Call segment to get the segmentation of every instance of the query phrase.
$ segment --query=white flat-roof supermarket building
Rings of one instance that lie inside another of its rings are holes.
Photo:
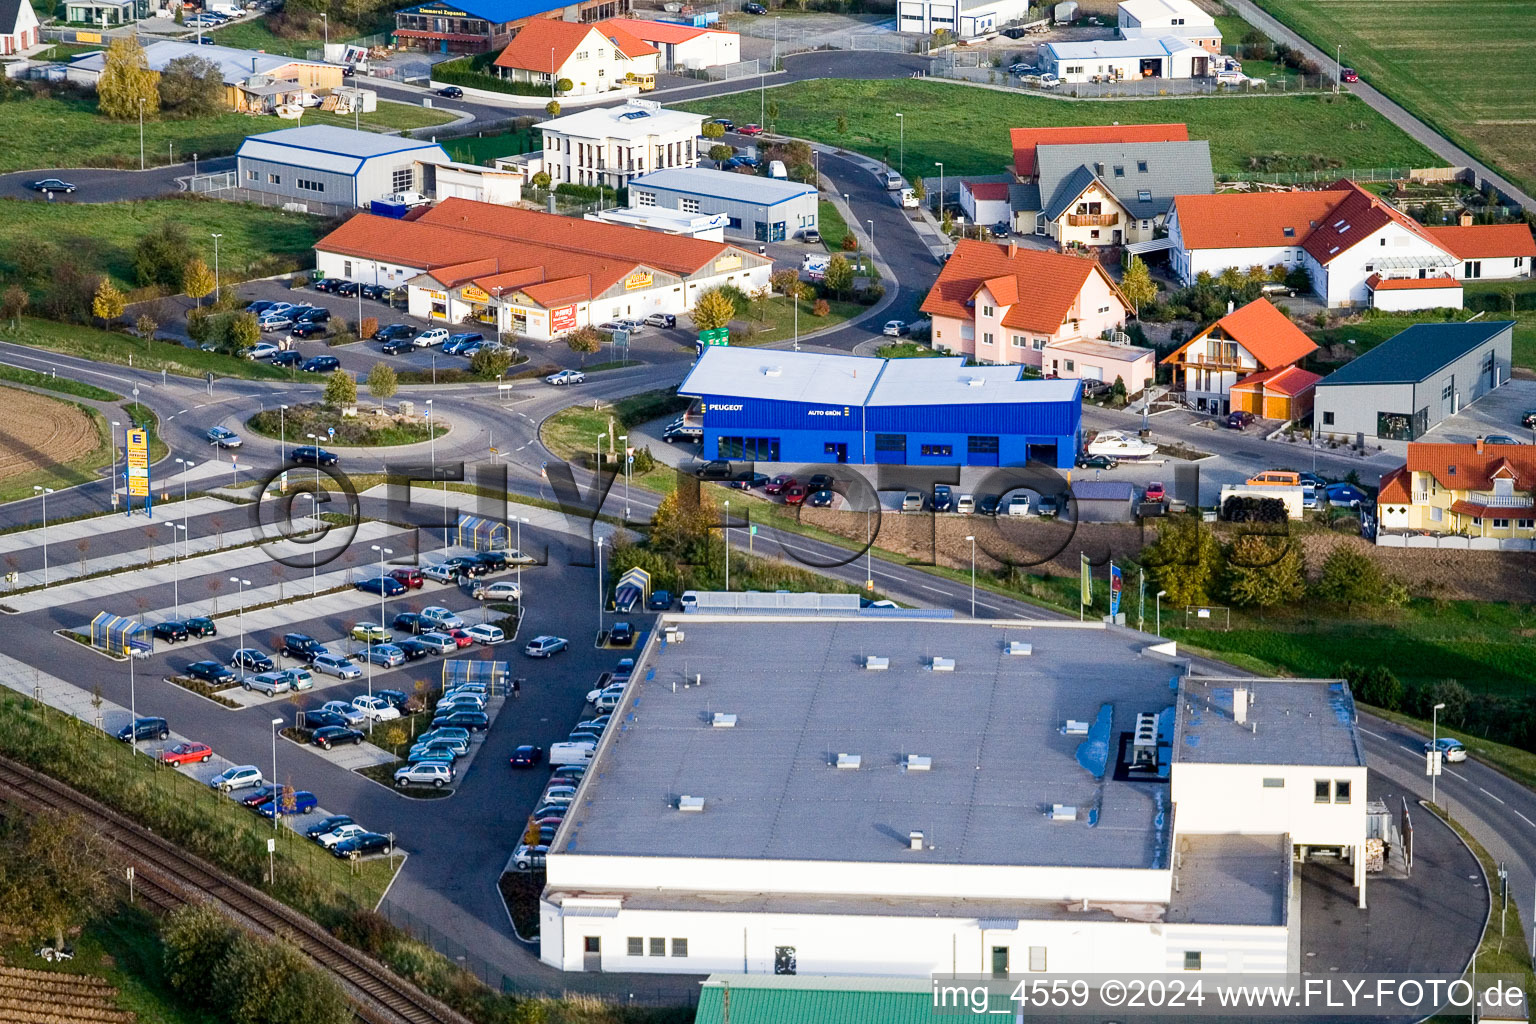
[[[565,970],[782,973],[921,976],[936,973],[1232,970],[1297,972],[1300,897],[1292,878],[1293,850],[1323,847],[1353,858],[1363,906],[1366,769],[1348,686],[1337,681],[1199,680],[1122,630],[1036,622],[977,622],[884,613],[700,612],[660,622],[549,854],[541,911],[541,958]],[[794,672],[778,657],[741,658],[741,651],[793,651]]]

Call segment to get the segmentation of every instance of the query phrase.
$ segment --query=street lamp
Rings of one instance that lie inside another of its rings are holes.
[[[177,547],[177,532],[180,531],[185,542],[186,526],[182,524],[168,523],[172,531],[172,541],[174,576],[173,589],[176,618],[180,621],[181,615],[179,600],[179,553]]]
[[[280,463],[286,462],[286,456],[284,444],[285,432],[285,413],[288,406],[285,404],[280,404]]]
[[[139,99],[139,131],[140,139],[141,171],[145,170],[145,155],[144,142],[143,119],[145,99],[141,96]]]
[[[899,135],[899,162],[898,169],[900,174],[904,175],[904,113],[898,112],[894,115],[898,119]]]
[[[1338,44],[1336,48],[1336,84],[1335,91],[1337,92],[1341,89],[1342,79],[1342,44]]]
[[[215,302],[217,303],[220,295],[219,280],[219,240],[223,235],[220,233],[211,233],[215,248]]]
[[[187,478],[195,464],[193,460],[178,458],[175,463],[184,467],[181,474],[183,482],[183,531],[187,530],[189,524]]]
[[[729,500],[724,501],[725,524],[724,528],[725,550],[725,591],[730,592],[729,554],[730,540],[730,515],[729,510],[730,504]]]
[[[315,465],[315,474],[316,478],[315,482],[316,490],[316,509],[318,513],[318,493],[321,486],[320,475],[320,464],[318,456]],[[314,433],[307,433],[307,438],[315,442],[315,447],[319,449],[321,439]]]
[[[325,49],[322,52],[322,60],[328,59],[325,52],[328,48],[328,14],[322,11],[323,33],[324,45]]]
[[[627,446],[628,435],[619,435],[619,440],[625,452],[624,463],[625,497],[625,519],[628,520],[631,514],[629,494],[630,464],[631,459],[628,444]]]
[[[379,586],[380,596],[380,615],[379,626],[382,632],[384,627],[385,607],[385,587],[381,580],[385,577],[384,569],[386,556],[394,553],[392,549],[375,544],[371,546],[371,550],[379,553],[379,564],[381,581]],[[373,645],[371,637],[365,640],[365,659],[368,665],[368,679],[367,683],[369,696],[372,699],[372,664],[371,649]],[[372,732],[375,719],[370,699],[369,719],[370,735]]]
[[[44,588],[49,585],[49,574],[47,544],[46,494],[53,493],[53,489],[34,484],[33,491],[40,495],[42,504],[42,544],[44,575]]]
[[[312,596],[317,596],[318,592],[317,577],[317,549],[318,539],[311,544],[312,560]],[[306,495],[310,498],[312,506],[311,516],[318,521],[318,492],[299,492],[300,495]]]
[[[1431,750],[1438,753],[1438,711],[1443,709],[1447,706],[1442,702],[1432,706],[1432,741]],[[1437,805],[1437,781],[1438,773],[1430,772],[1432,790],[1431,803]]]
[[[604,627],[604,603],[605,589],[602,565],[602,549],[604,537],[597,537],[596,542],[597,570],[597,583],[599,599],[599,624],[600,632]]]
[[[935,163],[939,170],[938,218],[942,222],[944,211],[944,163],[935,161]]]
[[[974,620],[976,616],[976,584],[975,555],[976,549],[974,536],[966,536],[965,540],[971,543],[971,616]]]
[[[112,435],[112,464],[111,491],[111,501],[115,509],[116,495],[117,475],[116,466],[117,444],[116,440],[117,430],[121,425],[120,421],[111,421]]]
[[[874,223],[871,218],[866,221],[869,231],[869,254],[870,272],[873,273],[874,267]]]
[[[274,717],[271,721],[272,731],[272,753],[273,775],[272,783],[275,787],[279,784],[278,777],[276,738],[278,727],[284,724],[284,719]],[[274,797],[273,816],[273,828],[276,830],[281,809],[281,802],[285,794],[278,790],[278,795]]]
[[[517,557],[516,570],[516,579],[518,590],[519,617],[521,617],[523,604],[521,588],[521,569],[524,558],[521,548],[521,526],[530,520],[525,517],[517,517],[517,544],[516,553]]]
[[[1156,612],[1156,627],[1157,635],[1161,638],[1160,599],[1167,594],[1166,590],[1160,590],[1155,594]]]
[[[243,649],[244,645],[243,613],[244,609],[243,602],[243,586],[251,585],[251,581],[242,578],[238,576],[233,576],[229,578],[230,582],[237,582],[237,600],[239,604],[238,617],[239,615],[239,647]]]

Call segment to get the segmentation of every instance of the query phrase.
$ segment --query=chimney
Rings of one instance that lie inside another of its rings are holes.
[[[1018,250],[1016,241],[1010,240],[1008,244],[1008,255],[1010,259],[1016,257]]]
[[[1480,435],[1475,440],[1475,451],[1479,454],[1484,454],[1484,437]]]
[[[916,851],[920,851],[924,849],[924,832],[914,830],[909,832],[909,849]]]
[[[1235,304],[1233,300],[1229,299],[1227,305],[1227,314],[1229,315],[1234,312],[1235,308]]]
[[[1468,211],[1464,210],[1460,215],[1458,221],[1459,225],[1464,227],[1473,225],[1473,215]]]
[[[1233,692],[1233,715],[1235,723],[1239,725],[1246,724],[1249,700],[1249,691],[1245,688],[1235,688]]]

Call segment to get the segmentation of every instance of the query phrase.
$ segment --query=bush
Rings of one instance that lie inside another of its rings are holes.
[[[840,246],[843,251],[858,251],[859,245],[857,238],[851,233],[846,233],[841,240]]]
[[[366,338],[371,339],[378,332],[379,328],[377,317],[368,316],[361,319],[357,332],[360,338]]]
[[[855,298],[858,303],[865,306],[871,306],[877,303],[884,296],[885,292],[883,285],[875,284],[856,291]]]
[[[460,58],[434,65],[430,76],[434,81],[466,87],[523,96],[548,96],[548,87],[536,84],[507,81],[476,69],[471,58]]]
[[[1249,496],[1233,496],[1226,499],[1221,508],[1221,518],[1227,522],[1269,525],[1282,525],[1288,521],[1288,513],[1284,502],[1280,499]]]
[[[503,375],[512,364],[512,355],[509,351],[481,348],[470,360],[470,371],[476,377],[482,380],[491,380]]]
[[[811,310],[811,314],[816,317],[824,317],[830,315],[830,307],[827,300],[818,298],[814,303]]]

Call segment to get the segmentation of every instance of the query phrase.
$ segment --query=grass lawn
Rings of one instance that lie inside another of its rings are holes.
[[[83,326],[23,317],[17,330],[0,328],[0,340],[60,352],[103,363],[133,366],[153,371],[163,369],[172,374],[201,378],[209,371],[220,377],[272,380],[296,379],[296,373],[269,364],[186,348],[174,343],[162,342],[146,343],[134,337]]]
[[[223,46],[262,51],[304,58],[309,50],[321,50],[324,40],[318,36],[311,38],[285,38],[277,35],[270,30],[265,17],[246,18],[204,33],[204,39]]]
[[[7,105],[6,145],[0,151],[0,171],[83,166],[137,168],[139,160],[139,130],[137,121],[114,121],[98,115],[94,95],[62,95],[47,97],[34,97]],[[293,126],[276,118],[256,119],[231,111],[210,117],[179,120],[147,120],[144,125],[144,148],[148,165],[159,166],[170,162],[172,143],[176,162],[185,162],[194,152],[202,158],[231,154],[245,137],[254,132]],[[362,126],[386,130],[427,126],[452,120],[451,114],[405,104],[380,102],[378,113],[362,116]],[[303,123],[331,123],[352,126],[353,118],[316,113],[307,114]]]
[[[319,434],[330,428],[336,431],[329,443],[338,446],[382,447],[413,444],[430,440],[425,421],[396,422],[393,417],[367,414],[354,417],[340,417],[339,411],[319,404],[306,404],[289,408],[281,417],[278,410],[264,410],[251,417],[246,425],[251,432],[276,439],[281,431],[291,443],[301,443],[310,433]],[[444,436],[450,431],[448,426],[439,423],[432,426],[435,436]]]
[[[937,357],[944,354],[926,345],[908,341],[888,344],[878,348],[876,353],[878,357],[886,359],[905,358],[918,358]]]
[[[463,137],[443,141],[442,146],[455,161],[488,165],[496,158],[528,152],[538,146],[530,132],[499,132],[487,135]]]
[[[1353,339],[1352,350],[1358,355],[1416,323],[1444,323],[1443,317],[1405,314],[1371,318],[1325,330],[1307,332],[1318,344],[1347,343]],[[1524,309],[1514,312],[1484,312],[1481,320],[1516,320],[1513,334],[1512,361],[1515,366],[1536,370],[1536,311]],[[1465,293],[1470,298],[1477,291],[1496,292],[1499,282],[1487,282],[1482,284],[1466,286]],[[1457,320],[1466,320],[1473,315],[1469,310],[1458,313]],[[1308,360],[1309,367],[1316,360]]]
[[[380,100],[375,112],[362,114],[357,120],[351,115],[339,115],[314,109],[305,111],[301,124],[325,124],[350,128],[356,127],[383,132],[412,130],[445,124],[455,119],[455,115],[439,110],[412,104]]]
[[[1341,44],[1343,64],[1359,70],[1362,80],[1383,91],[1463,147],[1529,188],[1536,187],[1536,136],[1530,116],[1530,98],[1536,91],[1536,66],[1525,57],[1536,41],[1536,0],[1498,0],[1470,6],[1450,0],[1416,0],[1408,5],[1383,5],[1365,0],[1259,0],[1260,6],[1330,54]]]
[[[221,232],[218,257],[221,284],[313,265],[313,245],[327,227],[326,221],[311,215],[287,212],[277,208],[191,197],[116,203],[109,206],[0,199],[0,279],[16,269],[9,256],[23,240],[47,240],[63,248],[89,269],[107,273],[123,289],[136,286],[132,265],[134,247],[143,236],[170,220],[182,225],[211,268],[215,258],[210,233]]]
[[[751,333],[744,336],[733,336],[731,344],[739,346],[755,346],[789,340],[795,337],[796,314],[791,300],[786,296],[776,295],[765,304],[762,319],[757,318],[755,305],[747,315],[735,319],[732,325],[745,325]],[[814,299],[794,300],[798,307],[798,327],[800,336],[836,325],[863,314],[869,308],[854,302],[829,300],[829,314],[820,318],[813,315]]]
[[[1358,100],[1328,95],[1071,102],[935,82],[899,79],[879,81],[815,80],[774,88],[781,115],[774,122],[781,133],[832,144],[879,158],[898,146],[896,111],[904,112],[907,129],[905,147],[917,174],[936,175],[935,161],[944,161],[947,176],[1000,173],[1011,164],[1008,128],[1016,126],[1061,126],[1083,124],[1187,122],[1191,138],[1210,139],[1213,166],[1218,176],[1250,169],[1277,172],[1337,167],[1438,166],[1443,162]],[[751,93],[680,104],[682,108],[748,122],[759,115]],[[842,135],[835,130],[839,114],[847,117],[848,131]]]
[[[112,392],[66,377],[59,377],[27,369],[0,364],[0,380],[22,384],[41,389],[99,401],[113,401],[122,397]]]
[[[595,452],[599,434],[607,434],[612,419],[615,435],[641,423],[687,409],[692,400],[677,396],[673,389],[660,389],[630,396],[615,403],[590,400],[569,407],[547,418],[541,427],[541,440],[553,454],[569,460]]]
[[[823,244],[830,252],[841,252],[842,240],[849,232],[846,221],[835,204],[823,198],[819,201],[818,220],[818,229],[821,235]]]

